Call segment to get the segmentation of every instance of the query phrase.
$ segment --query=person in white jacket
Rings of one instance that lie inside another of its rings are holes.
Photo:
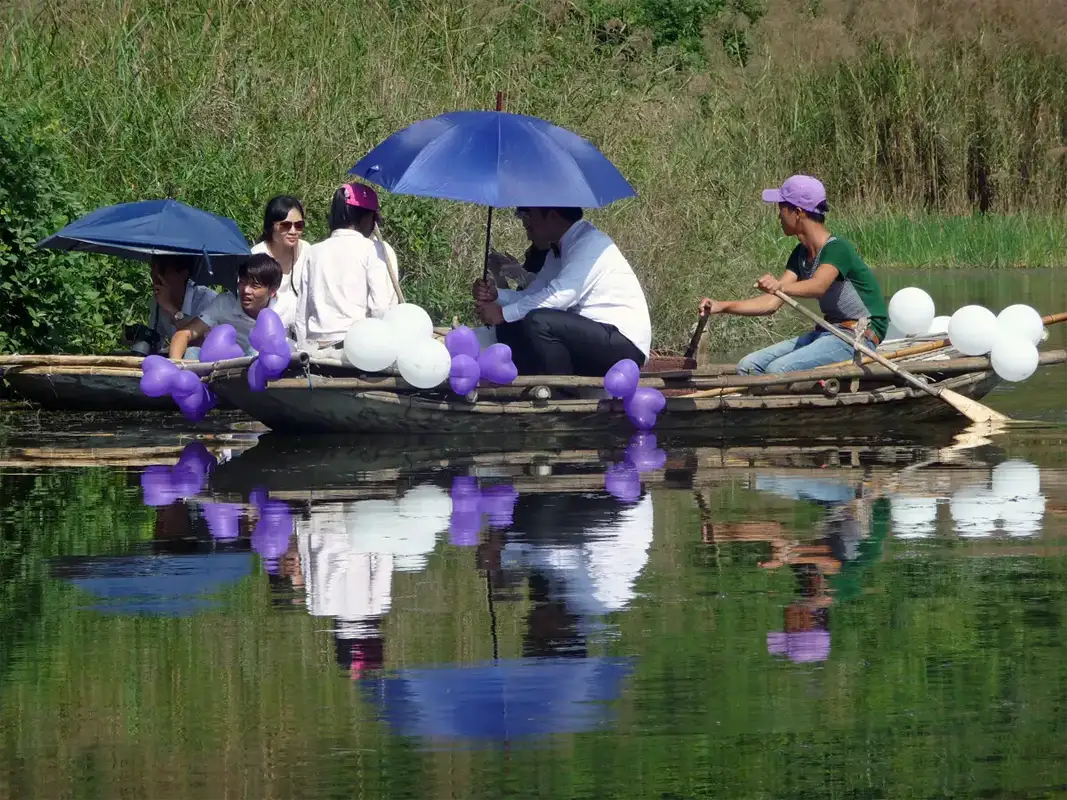
[[[342,344],[345,334],[355,321],[369,316],[380,317],[391,307],[401,302],[395,256],[389,245],[374,235],[381,218],[379,200],[373,189],[363,184],[344,184],[335,191],[329,215],[330,238],[312,246],[300,283],[295,335],[298,343],[311,342],[322,348]]]

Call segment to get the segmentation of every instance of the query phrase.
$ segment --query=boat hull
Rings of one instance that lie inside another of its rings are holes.
[[[634,430],[619,400],[482,401],[440,400],[391,391],[332,388],[328,381],[311,375],[306,387],[285,386],[252,393],[242,374],[212,377],[211,388],[220,396],[275,431],[292,434],[329,433],[452,435],[556,433]],[[907,428],[914,423],[964,419],[944,402],[912,387],[894,387],[827,397],[820,394],[765,396],[669,397],[656,423],[656,431],[696,430],[725,438],[740,434],[751,436],[754,430],[819,435]],[[954,377],[939,384],[977,400],[989,392],[998,381],[993,372],[983,371]]]

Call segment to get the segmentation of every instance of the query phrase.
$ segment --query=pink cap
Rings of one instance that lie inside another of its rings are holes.
[[[823,184],[817,179],[810,176],[797,174],[790,177],[778,189],[767,189],[762,192],[762,198],[765,202],[772,203],[786,202],[805,211],[813,213],[820,213],[818,206],[827,201],[826,192]]]
[[[378,212],[380,208],[378,197],[375,191],[367,185],[360,183],[353,184],[344,184],[342,188],[344,189],[346,204],[352,206],[366,209]]]

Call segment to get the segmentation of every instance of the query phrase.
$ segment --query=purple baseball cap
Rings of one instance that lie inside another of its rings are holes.
[[[785,202],[810,213],[821,213],[818,208],[821,203],[825,203],[827,199],[825,188],[821,181],[813,177],[799,174],[790,177],[777,189],[765,189],[762,193],[762,199],[769,203],[778,203]]]
[[[376,192],[370,187],[361,183],[352,183],[342,185],[344,191],[346,204],[352,206],[375,211],[376,219],[381,220],[380,207],[379,200]]]

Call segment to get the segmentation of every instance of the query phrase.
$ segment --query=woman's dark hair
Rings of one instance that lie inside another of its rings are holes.
[[[372,216],[376,213],[372,210],[350,205],[346,202],[344,187],[337,187],[333,196],[328,217],[328,225],[331,233],[338,229],[349,228],[357,228],[368,215]]]
[[[239,280],[246,279],[251,282],[266,287],[270,290],[276,290],[280,287],[282,279],[282,269],[276,260],[266,253],[256,253],[238,267],[237,274]]]
[[[262,233],[262,241],[269,241],[273,234],[273,225],[284,220],[293,209],[299,211],[301,217],[306,217],[304,207],[299,199],[293,196],[285,195],[280,195],[271,198],[268,202],[265,209]]]

